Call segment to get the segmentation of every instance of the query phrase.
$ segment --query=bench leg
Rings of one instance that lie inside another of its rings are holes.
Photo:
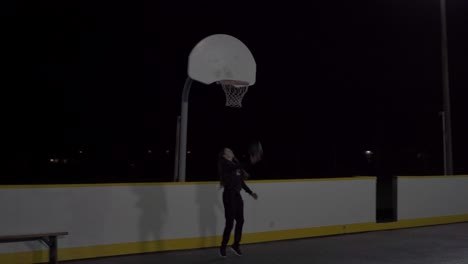
[[[57,238],[56,236],[53,236],[49,238],[49,263],[52,264],[57,264],[58,262]]]

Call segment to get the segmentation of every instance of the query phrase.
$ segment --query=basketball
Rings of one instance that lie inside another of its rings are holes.
[[[248,149],[250,160],[252,163],[256,163],[263,159],[263,149],[262,144],[258,141],[254,141],[252,142],[251,142]]]

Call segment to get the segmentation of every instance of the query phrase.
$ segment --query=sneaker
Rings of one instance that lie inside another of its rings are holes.
[[[242,253],[239,246],[238,245],[234,245],[230,247],[233,252],[238,256],[242,256]]]
[[[220,247],[219,251],[219,255],[224,258],[226,257],[226,248],[224,247]]]

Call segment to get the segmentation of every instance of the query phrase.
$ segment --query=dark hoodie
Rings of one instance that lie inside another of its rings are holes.
[[[218,162],[218,168],[220,177],[221,185],[224,187],[225,191],[231,191],[240,192],[242,188],[249,194],[253,194],[249,187],[245,184],[243,176],[244,175],[243,170],[243,166],[235,159],[232,161],[227,160],[221,156]]]

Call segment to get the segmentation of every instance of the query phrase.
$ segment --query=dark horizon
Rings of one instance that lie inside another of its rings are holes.
[[[3,183],[150,181],[172,181],[176,122],[180,109],[180,96],[187,73],[187,56],[198,41],[211,34],[224,33],[237,37],[249,47],[257,62],[257,83],[248,90],[242,109],[224,108],[224,95],[220,87],[194,84],[190,98],[188,180],[216,180],[215,163],[218,150],[224,146],[232,147],[240,157],[252,139],[259,139],[265,147],[265,159],[255,179],[334,177],[365,175],[388,177],[396,175],[443,175],[442,122],[439,113],[442,109],[442,85],[439,0],[427,1],[382,1],[378,4],[342,2],[278,6],[253,5],[232,7],[195,4],[185,7],[180,4],[77,3],[51,3],[13,4],[4,12],[8,27],[5,37],[9,53],[6,93],[6,127],[4,167],[8,169]],[[464,161],[468,156],[468,126],[465,121],[468,60],[466,31],[468,4],[447,1],[450,80],[455,174],[468,174],[468,166]],[[370,149],[375,155],[370,166],[362,153]],[[67,164],[56,164],[50,159],[68,159]]]

